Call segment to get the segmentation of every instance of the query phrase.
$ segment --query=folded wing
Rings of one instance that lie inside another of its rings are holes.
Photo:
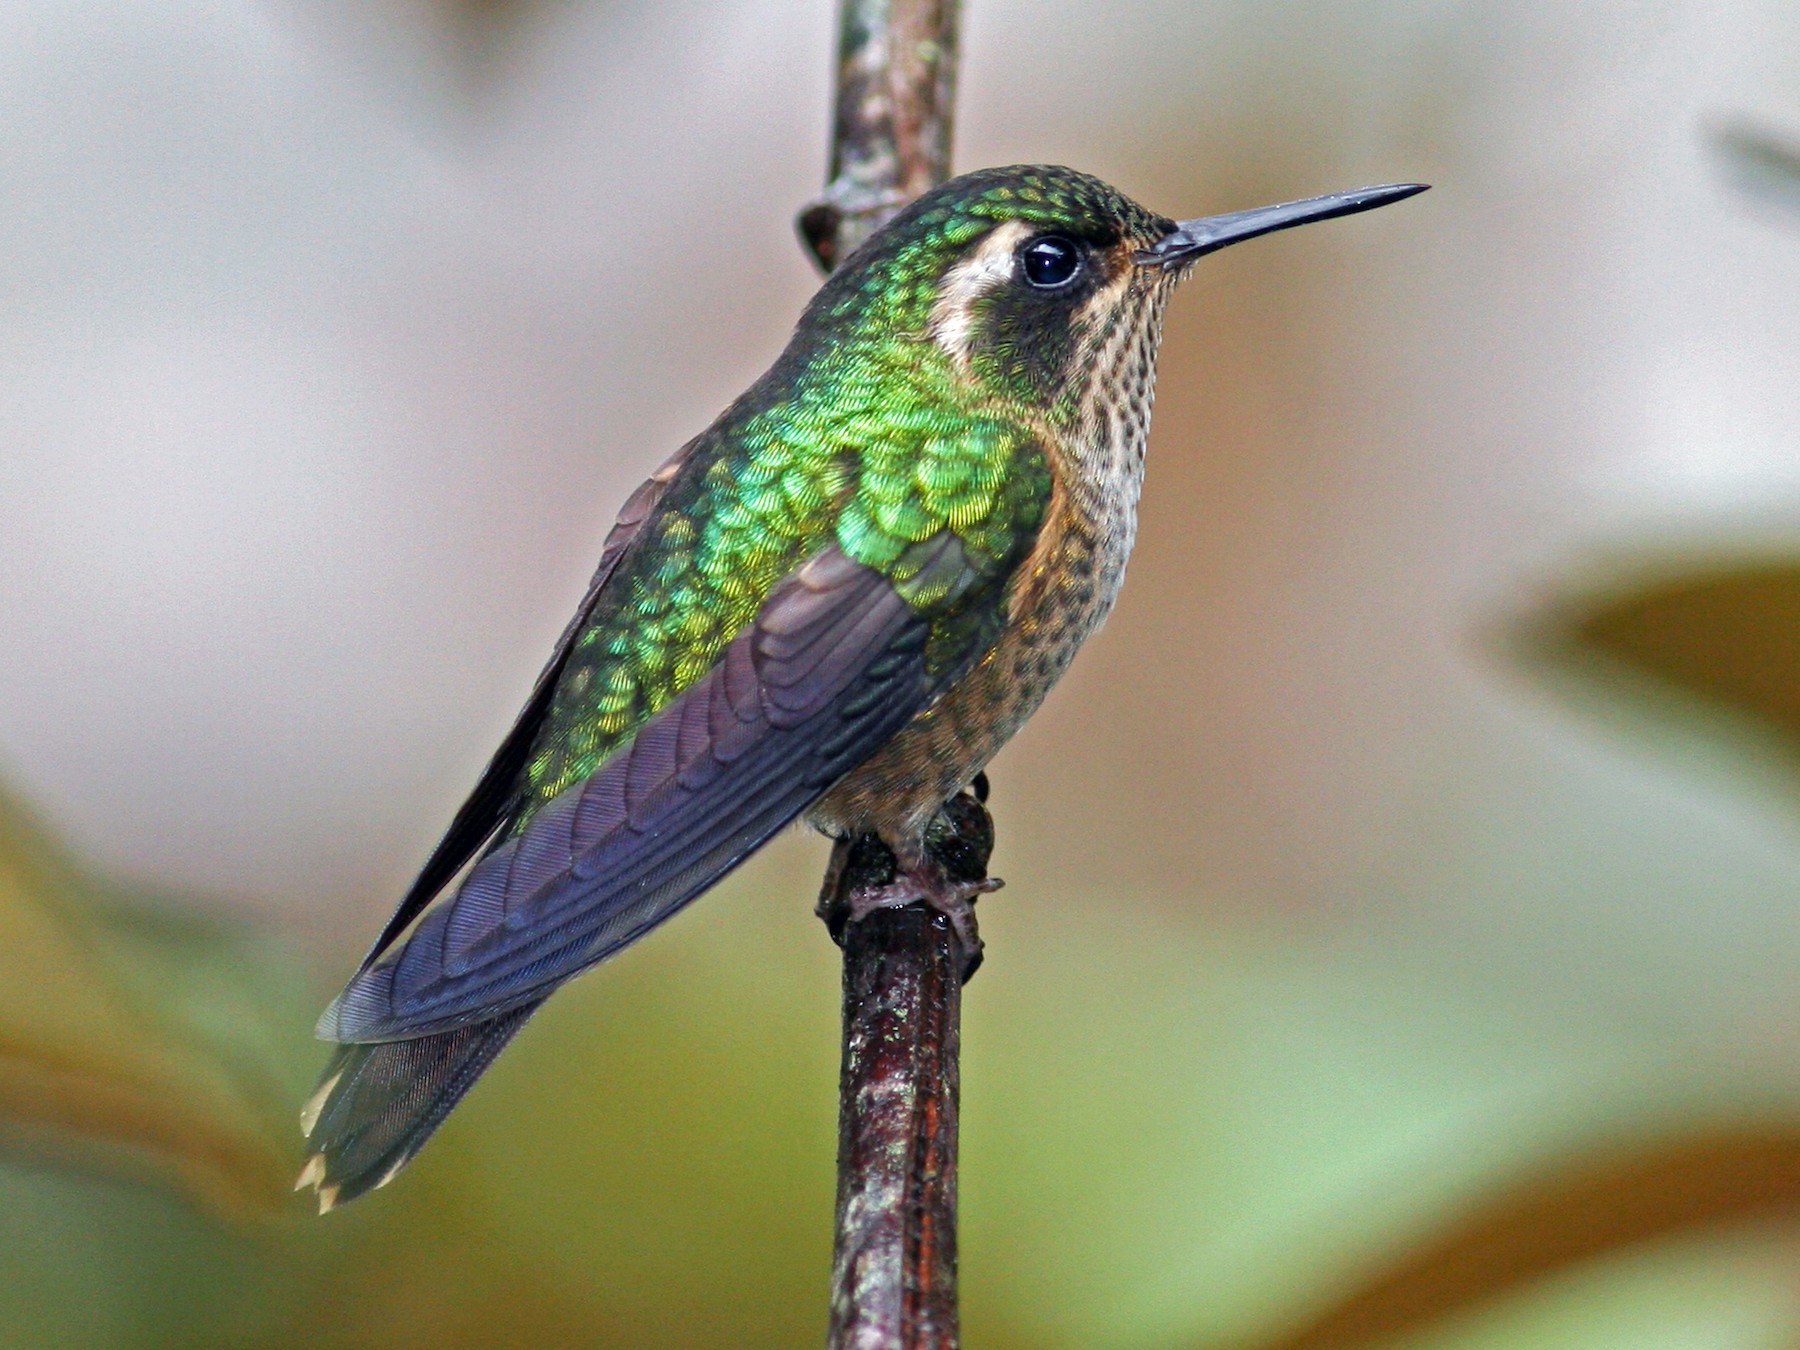
[[[931,626],[883,572],[850,559],[834,543],[811,557],[776,586],[751,623],[730,641],[710,671],[660,709],[599,769],[536,811],[521,831],[484,855],[451,898],[429,911],[403,945],[363,969],[321,1018],[320,1035],[345,1042],[387,1041],[436,1034],[535,1004],[553,987],[637,938],[717,880],[907,723],[962,666],[934,648],[930,668],[925,657]],[[915,547],[914,560],[939,596],[958,595],[976,579],[956,535],[947,531]],[[965,625],[963,660],[972,655],[984,624]]]
[[[517,781],[545,719],[576,640],[624,556],[655,511],[663,495],[698,443],[697,439],[686,443],[628,497],[605,541],[598,564],[582,600],[538,678],[525,705],[508,734],[489,761],[478,782],[365,957],[359,972],[368,970],[430,902],[507,821],[517,800]]]

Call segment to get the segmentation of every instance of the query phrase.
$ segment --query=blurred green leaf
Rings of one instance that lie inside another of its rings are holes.
[[[76,1165],[101,1166],[171,1183],[205,1205],[234,1215],[268,1211],[281,1203],[289,1149],[277,1122],[288,1093],[270,1046],[271,967],[243,942],[203,923],[136,909],[74,868],[13,800],[0,795],[0,984],[8,993],[0,1009],[0,1142],[15,1150]]]

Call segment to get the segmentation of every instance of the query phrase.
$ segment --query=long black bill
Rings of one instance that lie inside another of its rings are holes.
[[[1303,224],[1362,212],[1408,198],[1426,190],[1429,185],[1413,183],[1378,186],[1179,222],[1171,233],[1133,256],[1139,264],[1166,267],[1184,263],[1237,242]]]

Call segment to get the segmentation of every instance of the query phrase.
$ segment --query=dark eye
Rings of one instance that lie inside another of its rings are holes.
[[[1080,271],[1081,259],[1079,250],[1073,242],[1060,236],[1050,235],[1037,238],[1025,245],[1020,253],[1022,269],[1026,279],[1032,286],[1042,289],[1054,289],[1067,284]]]

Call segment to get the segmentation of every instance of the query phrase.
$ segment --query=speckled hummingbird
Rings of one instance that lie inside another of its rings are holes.
[[[964,924],[975,888],[950,882],[923,849],[923,832],[947,799],[971,781],[1035,709],[1115,602],[1132,545],[1165,301],[1200,256],[1246,238],[1396,202],[1424,185],[1391,185],[1181,222],[1154,215],[1095,178],[1060,167],[1011,167],[966,174],[913,201],[827,278],[773,367],[627,499],[580,606],[511,730],[349,984],[320,1019],[319,1035],[340,1043],[302,1117],[312,1150],[298,1184],[315,1186],[322,1211],[387,1182],[415,1153],[507,1042],[556,987],[660,925],[799,815],[834,838],[874,831],[897,857],[895,881],[851,895],[853,913],[922,901]]]

